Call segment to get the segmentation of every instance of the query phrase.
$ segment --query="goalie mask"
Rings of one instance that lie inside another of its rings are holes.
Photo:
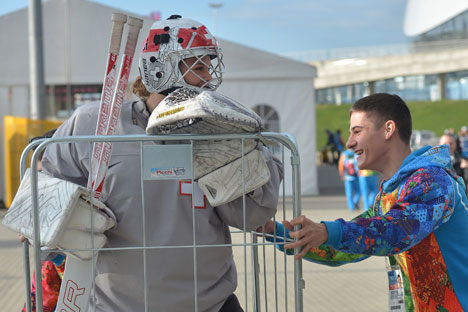
[[[204,89],[215,90],[221,83],[224,66],[222,62],[222,55],[219,50],[218,45],[216,40],[204,25],[196,21],[176,15],[173,15],[166,20],[158,21],[153,24],[145,41],[139,58],[139,68],[143,83],[148,91],[154,93],[160,93],[166,90],[176,87],[192,86],[184,80],[186,73],[192,73],[202,81],[202,85],[197,86]],[[209,72],[209,77],[201,75],[193,70],[200,64],[207,67]],[[181,65],[188,69],[182,74],[180,69]],[[185,60],[191,58],[190,64]]]

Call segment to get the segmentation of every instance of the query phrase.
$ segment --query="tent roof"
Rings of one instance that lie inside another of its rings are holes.
[[[313,79],[316,75],[316,68],[309,64],[293,60],[277,55],[249,47],[228,41],[219,39],[219,44],[223,52],[226,68],[226,79],[305,79]]]
[[[102,83],[108,48],[112,13],[119,12],[145,19],[137,47],[138,52],[149,29],[154,21],[149,18],[85,0],[49,0],[43,3],[43,38],[46,84],[98,84]],[[313,79],[316,75],[315,67],[266,52],[223,40],[219,40],[220,47],[223,51],[226,68],[225,80],[250,79]],[[0,17],[0,40],[1,50],[5,52],[8,57],[0,57],[0,65],[5,75],[0,75],[0,85],[28,84],[29,78],[28,31],[27,7]],[[130,75],[131,79],[138,74],[138,53],[136,53]]]

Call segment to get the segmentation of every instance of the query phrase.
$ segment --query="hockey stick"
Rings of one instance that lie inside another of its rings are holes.
[[[110,104],[109,101],[110,97],[108,93],[114,83],[107,82],[107,74],[112,71],[110,60],[108,64],[101,104],[106,103],[100,106],[100,113],[101,119],[98,118],[98,122],[96,131],[96,135],[111,135],[113,134],[118,121],[128,80],[139,32],[143,24],[143,20],[131,17],[128,17],[128,23],[129,27],[125,49],[118,77],[119,79]],[[67,257],[64,274],[56,309],[58,311],[87,311],[93,278],[92,273],[97,257],[87,261],[81,261],[72,257]],[[106,174],[112,149],[112,144],[108,142],[99,145],[95,144],[93,148],[92,162],[91,167],[96,169],[93,173],[93,177],[88,177],[91,181],[88,188],[95,190],[94,197],[99,199]],[[112,66],[115,66],[115,60],[113,60]],[[120,41],[118,46],[117,51],[120,49]]]
[[[121,44],[121,40],[124,26],[127,20],[127,15],[119,13],[112,13],[112,28],[106,69],[104,77],[103,90],[101,98],[100,109],[98,117],[98,125],[96,131],[96,135],[105,133],[105,126],[107,125],[108,113],[112,96],[116,70],[114,70]],[[43,306],[42,295],[42,288],[41,275],[36,273],[36,306],[38,311],[42,311]],[[97,165],[100,153],[99,149],[102,149],[102,143],[99,144],[94,144],[91,165],[94,169]]]
[[[129,30],[123,58],[119,72],[119,79],[113,96],[109,119],[105,133],[105,135],[111,135],[114,133],[120,114],[128,82],[131,67],[140,30],[143,24],[143,20],[129,16],[128,21]],[[100,198],[101,193],[109,162],[112,150],[112,143],[108,142],[105,142],[102,149],[95,174],[95,177],[92,182],[92,188],[95,192],[93,197]]]
[[[121,45],[121,42],[124,25],[127,21],[127,15],[120,13],[112,13],[112,28],[106,69],[104,77],[103,88],[100,103],[100,107],[98,116],[97,127],[95,133],[97,135],[104,135],[107,127],[110,113],[111,102],[114,90],[116,70],[116,64]],[[92,187],[91,183],[95,178],[99,160],[102,150],[103,142],[95,142],[93,146],[92,157],[92,169],[93,177],[89,178],[88,187],[90,190]]]

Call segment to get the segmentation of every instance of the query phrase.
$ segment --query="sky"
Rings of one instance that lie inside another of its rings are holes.
[[[142,15],[148,15],[152,12],[159,12],[163,20],[173,14],[177,14],[197,20],[207,26],[216,37],[277,54],[315,50],[397,44],[406,43],[409,39],[403,34],[403,22],[407,0],[174,0],[170,1],[128,0],[88,0]],[[15,0],[13,1],[2,1],[0,5],[0,16],[28,6],[29,0]],[[214,3],[219,3],[223,6],[215,10],[209,6]]]

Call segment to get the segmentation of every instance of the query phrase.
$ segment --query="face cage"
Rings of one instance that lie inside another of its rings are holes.
[[[197,88],[214,91],[217,89],[222,82],[222,75],[224,71],[224,65],[222,60],[223,56],[217,47],[212,53],[205,48],[201,51],[205,52],[200,54],[200,50],[190,49],[183,51],[177,51],[170,54],[172,68],[172,72],[177,74],[173,77],[174,81],[173,86],[184,86],[192,88]],[[192,69],[200,63],[207,66],[212,79],[208,81],[204,79],[194,71]],[[205,83],[200,87],[191,85],[186,82],[184,78],[187,73],[190,72]],[[182,75],[179,68],[179,62],[181,62],[187,67],[187,71]],[[190,66],[185,62],[185,59],[194,57],[198,60]],[[207,55],[211,57],[211,62],[208,64],[201,59]]]

